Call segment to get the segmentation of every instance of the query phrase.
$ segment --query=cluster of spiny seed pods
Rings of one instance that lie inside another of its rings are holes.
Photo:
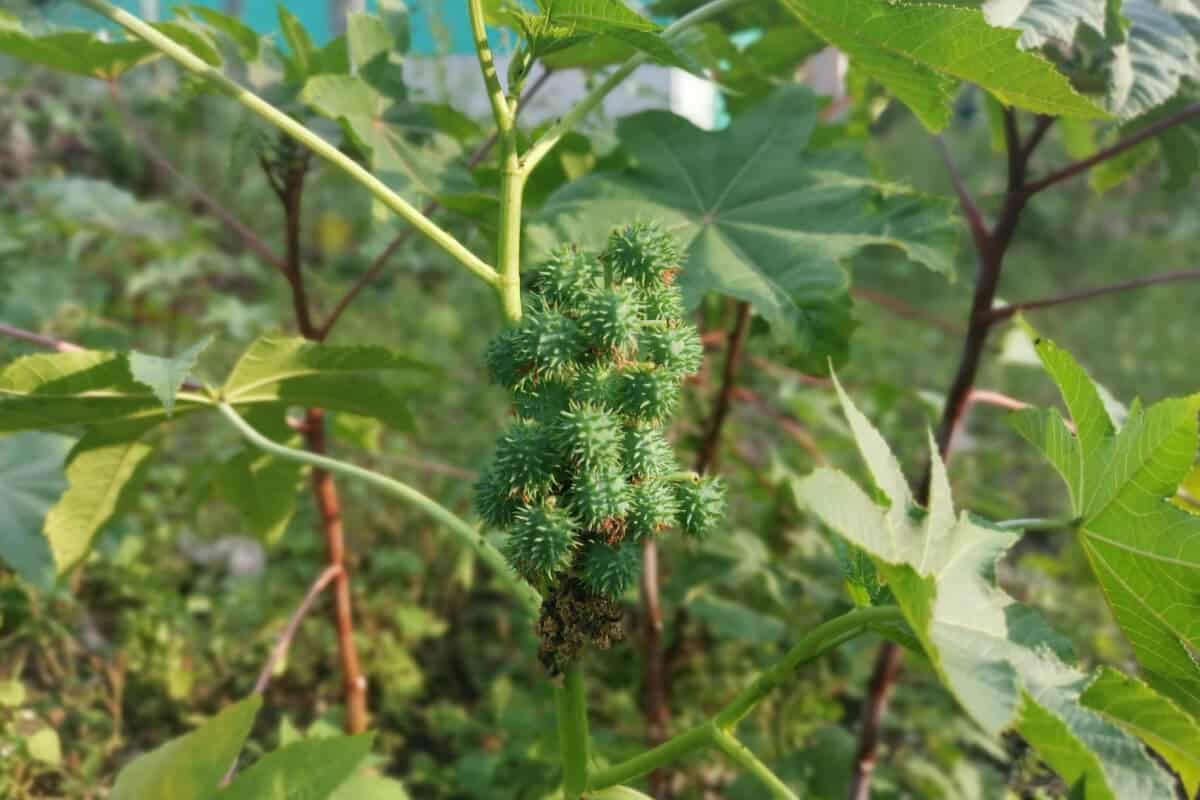
[[[673,282],[679,263],[679,245],[656,225],[637,223],[615,231],[599,254],[564,246],[534,270],[529,284],[530,308],[520,324],[507,329],[492,341],[485,356],[493,378],[513,392],[516,420],[498,441],[495,457],[476,487],[476,507],[489,525],[509,532],[504,552],[512,567],[547,596],[539,623],[545,664],[555,673],[590,641],[603,646],[620,635],[620,613],[614,601],[636,580],[640,566],[640,541],[676,524],[686,535],[702,537],[714,528],[724,513],[724,487],[720,482],[681,472],[662,428],[676,410],[683,378],[699,368],[704,353],[695,327],[685,321],[681,292]]]

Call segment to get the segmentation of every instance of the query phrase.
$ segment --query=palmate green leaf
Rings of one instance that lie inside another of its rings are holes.
[[[847,53],[856,66],[882,83],[914,112],[927,128],[934,131],[943,129],[951,117],[950,105],[962,80],[975,83],[1005,104],[1045,114],[1101,119],[1105,113],[1075,90],[1050,62],[1017,46],[1021,32],[991,26],[977,9],[925,3],[909,5],[878,0],[782,0],[785,7],[822,38]]]
[[[301,464],[276,458],[256,448],[246,447],[217,466],[213,479],[218,492],[226,502],[236,509],[251,533],[268,543],[277,542],[295,512],[297,491],[305,469]],[[286,425],[284,409],[277,405],[251,407],[244,417],[257,431],[282,444],[297,447],[300,437]]]
[[[1142,682],[1110,668],[1103,668],[1083,694],[1081,700],[1084,705],[1104,716],[1145,741],[1165,760],[1180,777],[1188,797],[1195,797],[1200,789],[1200,722]]]
[[[0,369],[0,433],[27,430],[49,430],[123,421],[160,422],[166,418],[166,409],[151,389],[133,378],[128,357],[123,354],[94,351],[28,355]],[[210,403],[206,397],[189,392],[178,394],[174,410],[179,413],[196,410]]]
[[[76,565],[87,553],[95,536],[131,499],[153,448],[142,439],[152,423],[133,421],[113,424],[91,426],[67,456],[66,476],[69,486],[45,517],[44,534],[50,548],[59,575]]]
[[[1071,495],[1073,511],[1079,519],[1078,538],[1117,621],[1129,639],[1149,684],[1194,714],[1200,714],[1200,667],[1193,653],[1200,652],[1200,615],[1195,612],[1196,597],[1200,597],[1200,520],[1169,502],[1194,463],[1197,447],[1197,414],[1200,409],[1200,395],[1162,401],[1146,409],[1135,403],[1121,429],[1116,431],[1090,378],[1068,354],[1046,339],[1037,339],[1035,347],[1067,403],[1077,434],[1073,436],[1056,411],[1020,412],[1014,417],[1016,430],[1040,449],[1063,475]]]
[[[68,437],[38,432],[26,432],[0,438],[0,559],[31,585],[43,589],[49,588],[55,577],[53,558],[42,532],[46,514],[66,488],[62,466],[72,443]]]
[[[1172,797],[1172,780],[1145,751],[1137,739],[1079,703],[1089,677],[1068,665],[1071,650],[1065,640],[1053,633],[1034,611],[1017,603],[996,584],[995,566],[1017,537],[954,509],[946,473],[931,439],[932,477],[928,509],[918,508],[893,455],[880,435],[838,386],[856,442],[886,503],[882,507],[845,475],[825,468],[800,481],[796,494],[831,528],[872,555],[937,674],[970,716],[992,735],[1011,729],[1023,736],[1052,768],[1087,798]]]
[[[617,131],[634,164],[621,173],[596,173],[568,184],[550,197],[530,235],[536,248],[544,250],[557,241],[575,241],[586,247],[601,246],[612,227],[632,218],[659,219],[684,245],[686,256],[678,281],[692,305],[710,290],[750,302],[778,334],[796,338],[808,353],[806,368],[824,372],[828,356],[844,354],[852,322],[847,291],[848,278],[840,262],[869,246],[893,247],[913,261],[947,275],[953,274],[953,251],[958,238],[951,204],[870,179],[863,159],[851,150],[807,149],[817,118],[817,99],[806,89],[793,85],[773,93],[762,105],[738,117],[726,131],[705,132],[681,117],[662,111],[645,112],[620,120]]]
[[[149,355],[134,351],[128,356],[130,373],[134,380],[150,388],[163,405],[168,417],[172,415],[177,395],[194,367],[200,355],[211,343],[212,337],[208,336],[175,357],[162,357]]]
[[[400,429],[411,428],[412,419],[401,396],[378,378],[378,373],[396,371],[429,371],[429,366],[384,347],[372,346],[343,347],[318,344],[299,338],[263,336],[251,345],[236,364],[221,393],[230,404],[271,403],[325,408],[374,418]]]
[[[373,738],[372,734],[305,739],[285,746],[263,757],[241,774],[227,787],[214,795],[215,800],[325,800],[349,778],[370,751]]]
[[[260,695],[253,696],[228,707],[190,734],[171,740],[153,751],[137,758],[122,770],[110,795],[110,800],[213,800],[223,776],[233,764],[250,730],[261,703]]]

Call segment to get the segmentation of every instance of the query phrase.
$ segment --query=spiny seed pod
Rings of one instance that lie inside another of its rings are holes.
[[[490,374],[497,383],[509,389],[516,387],[527,377],[532,368],[532,359],[525,346],[525,337],[518,328],[507,328],[490,341],[485,354],[485,360]]]
[[[555,428],[555,437],[561,451],[569,462],[585,473],[612,468],[620,463],[620,430],[617,420],[611,413],[592,405],[577,404],[561,414]]]
[[[522,421],[515,424],[502,436],[497,445],[493,471],[507,481],[510,491],[533,497],[541,496],[552,488],[556,464],[555,454],[550,429],[539,423]]]
[[[655,223],[637,222],[616,230],[611,234],[601,258],[620,278],[630,280],[640,286],[647,286],[663,282],[663,272],[677,268],[680,260],[679,248],[674,238]]]
[[[647,320],[672,321],[682,319],[685,314],[684,299],[681,291],[677,286],[660,284],[652,286],[640,288],[637,293],[637,297],[642,316]]]
[[[571,508],[575,517],[587,528],[605,533],[614,538],[620,538],[624,532],[623,518],[629,507],[629,488],[623,475],[614,470],[596,473],[583,473],[576,478],[571,490]]]
[[[690,326],[650,328],[641,331],[639,335],[639,353],[644,359],[654,362],[680,377],[697,372],[703,361],[704,351],[698,332],[694,327]]]
[[[570,401],[576,394],[571,385],[560,379],[546,378],[535,381],[524,381],[513,390],[513,399],[516,412],[520,418],[529,420],[555,421],[568,408]]]
[[[628,428],[623,432],[622,447],[622,467],[631,478],[637,479],[662,476],[676,470],[677,464],[673,449],[660,430],[653,428]]]
[[[673,524],[678,513],[679,507],[672,485],[662,481],[648,480],[629,488],[629,509],[626,515],[626,537],[638,541],[647,536],[652,536]]]
[[[508,479],[500,475],[493,466],[485,470],[475,485],[475,505],[480,516],[489,527],[505,529],[512,525],[518,512],[525,508],[524,502],[513,492]]]
[[[697,481],[684,482],[675,484],[675,495],[679,505],[679,509],[676,517],[678,524],[685,534],[698,538],[704,538],[713,531],[723,518],[725,510],[725,484],[718,478],[702,478]]]
[[[588,298],[582,309],[580,324],[589,345],[595,351],[608,352],[626,347],[633,341],[638,329],[639,311],[637,301],[622,289],[608,289],[597,292]]]
[[[583,303],[586,297],[598,287],[603,275],[603,269],[594,255],[580,250],[575,246],[567,245],[554,250],[547,260],[533,268],[528,285],[530,292],[549,305],[561,308],[577,308]]]
[[[504,549],[504,554],[513,569],[530,581],[549,580],[570,566],[577,544],[575,536],[575,522],[566,511],[546,504],[520,510]]]
[[[602,363],[596,363],[580,369],[573,387],[574,400],[600,408],[616,410],[617,387],[616,375],[611,366]]]
[[[660,423],[672,415],[679,397],[679,383],[676,377],[663,369],[639,367],[622,374],[618,387],[618,406],[620,414],[627,420],[639,422]]]
[[[569,367],[582,352],[584,345],[578,326],[575,321],[554,310],[546,309],[527,313],[518,329],[519,352],[528,354],[536,374],[560,374]]]
[[[634,582],[639,574],[641,563],[640,548],[632,542],[624,542],[614,547],[602,542],[591,542],[585,549],[581,559],[580,577],[587,588],[595,594],[612,598],[620,597]]]

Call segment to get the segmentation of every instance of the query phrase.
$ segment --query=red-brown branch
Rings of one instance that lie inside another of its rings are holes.
[[[311,585],[305,596],[294,612],[277,640],[261,670],[254,686],[253,693],[263,694],[268,687],[277,665],[284,659],[301,622],[308,612],[318,596],[323,591],[337,578],[341,571],[339,566],[331,564],[325,568]]]
[[[1158,274],[1097,287],[1069,292],[1042,299],[1016,303],[992,309],[986,314],[989,321],[993,323],[1008,319],[1020,312],[1035,310],[1079,302],[1102,296],[1168,283],[1200,280],[1200,269]]]
[[[314,469],[310,478],[326,544],[326,558],[328,565],[338,569],[333,588],[334,596],[333,615],[339,646],[347,711],[346,729],[350,734],[365,732],[368,726],[367,693],[367,682],[361,668],[355,643],[350,578],[346,565],[343,519],[339,495],[331,475],[326,470]],[[324,412],[319,409],[308,409],[306,416],[305,446],[311,453],[326,454],[326,430]]]
[[[1200,103],[1196,103],[1145,128],[1086,158],[1029,183],[1024,190],[1030,196],[1058,183],[1068,180],[1089,170],[1093,167],[1118,155],[1148,140],[1173,127],[1200,116]]]
[[[1028,163],[1042,134],[1035,131],[1029,142],[1022,144],[1015,113],[1005,108],[1004,123],[1008,169],[1006,194],[994,227],[979,241],[977,278],[967,330],[957,371],[946,397],[936,437],[939,454],[947,458],[952,435],[959,426],[967,407],[986,345],[991,322],[987,315],[993,305],[1005,256],[1029,196],[1026,185]],[[877,761],[883,719],[902,660],[902,649],[892,641],[881,645],[860,719],[858,745],[849,791],[850,800],[865,800],[869,799],[871,781]],[[931,475],[928,466],[917,490],[917,502],[927,502]]]
[[[899,298],[872,290],[859,287],[853,287],[850,294],[856,299],[863,300],[878,306],[900,318],[924,323],[955,336],[962,336],[966,330],[960,325],[941,318],[914,306]]]
[[[986,222],[977,204],[971,195],[944,139],[940,136],[935,136],[934,141],[937,149],[943,161],[977,249],[981,250],[986,246],[989,235]]]
[[[35,333],[11,326],[0,322],[0,335],[59,352],[79,352],[86,349],[72,343],[56,338]]]

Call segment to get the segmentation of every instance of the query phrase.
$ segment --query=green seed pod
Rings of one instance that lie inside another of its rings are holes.
[[[726,486],[719,478],[702,478],[694,482],[690,481],[675,484],[675,495],[679,505],[677,516],[677,522],[685,534],[698,538],[703,538],[710,534],[724,518]]]
[[[508,328],[492,339],[486,350],[485,359],[490,375],[495,382],[509,389],[516,387],[526,378],[532,369],[532,357],[525,347],[525,340],[519,328]]]
[[[510,491],[531,497],[541,497],[553,488],[556,460],[550,428],[535,422],[516,422],[498,441],[493,469],[498,479],[506,482]]]
[[[571,366],[583,352],[584,344],[578,326],[575,321],[550,308],[527,313],[517,330],[520,352],[529,354],[534,370],[539,376],[560,374]]]
[[[611,366],[601,363],[595,363],[579,370],[576,380],[572,388],[574,400],[601,408],[616,410],[617,386],[616,375]]]
[[[678,327],[658,328],[648,328],[639,333],[639,352],[643,358],[660,365],[680,378],[698,371],[703,361],[704,351],[697,329],[691,325],[683,325]]]
[[[619,412],[627,421],[659,423],[670,417],[674,410],[678,401],[680,392],[678,378],[662,369],[639,367],[622,374],[618,387],[618,404]]]
[[[526,507],[524,503],[512,490],[507,479],[497,473],[495,467],[491,466],[485,470],[475,485],[475,508],[485,523],[491,528],[507,529],[512,525],[518,512]]]
[[[571,509],[574,515],[586,528],[607,533],[614,537],[623,534],[624,526],[623,519],[629,507],[629,487],[623,475],[614,470],[594,473],[583,473],[576,478],[571,490]]]
[[[640,286],[649,286],[663,283],[663,272],[677,269],[680,261],[680,250],[676,240],[655,223],[638,222],[624,226],[611,234],[601,258],[620,278],[630,280]]]
[[[554,250],[547,260],[533,268],[528,283],[529,292],[549,305],[563,309],[579,307],[588,295],[597,289],[603,276],[603,269],[594,255],[581,251],[576,246],[568,245]]]
[[[674,524],[679,508],[672,485],[662,481],[648,480],[630,487],[629,509],[626,516],[626,528],[627,536],[636,542],[647,536],[652,536]]]
[[[673,449],[660,430],[653,428],[628,428],[623,432],[622,447],[622,466],[628,476],[634,479],[663,476],[678,469]]]
[[[567,409],[570,401],[575,394],[570,384],[561,379],[548,378],[535,381],[524,381],[513,390],[513,401],[517,415],[523,419],[553,423],[557,421],[563,411]]]
[[[619,464],[621,434],[618,422],[611,413],[592,405],[576,404],[561,414],[555,428],[555,438],[560,450],[569,462],[583,472],[597,472],[613,468]]]
[[[585,586],[593,593],[612,598],[619,598],[635,581],[641,568],[640,547],[632,542],[623,542],[614,547],[599,541],[588,544],[584,551],[581,561],[580,576]]]
[[[608,289],[592,294],[581,308],[580,325],[589,346],[594,350],[602,353],[624,348],[632,342],[638,330],[639,310],[637,302],[623,289]]]
[[[671,322],[682,319],[686,314],[682,292],[678,286],[661,284],[652,286],[639,288],[637,296],[641,314],[645,319]]]
[[[551,580],[556,574],[569,568],[577,545],[574,522],[568,512],[545,504],[521,510],[516,516],[516,520],[504,547],[504,554],[514,570],[532,582],[540,580]]]

